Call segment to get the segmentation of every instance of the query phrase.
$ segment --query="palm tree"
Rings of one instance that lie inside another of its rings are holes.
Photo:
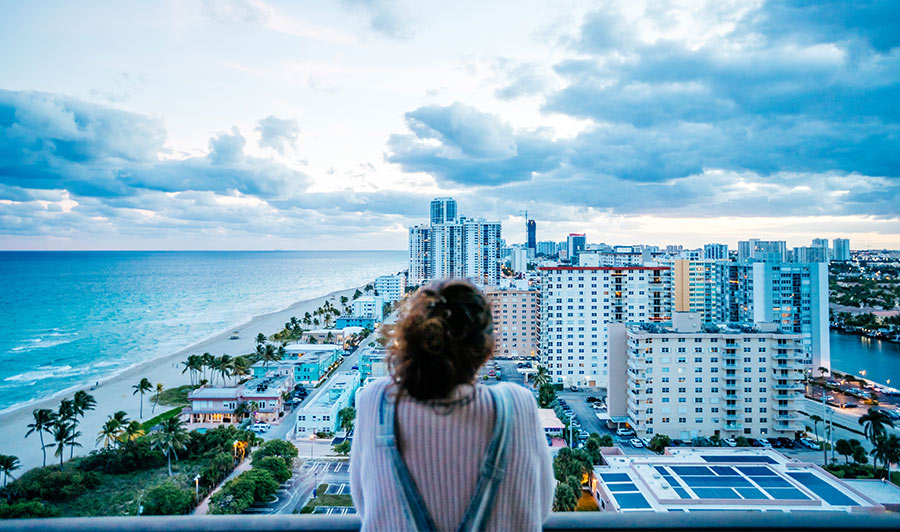
[[[886,426],[894,427],[893,421],[889,416],[879,409],[870,407],[867,413],[860,417],[858,421],[859,425],[863,426],[865,435],[873,445],[877,447],[877,440],[886,437],[887,433]],[[876,460],[881,457],[875,455],[873,461],[873,471],[874,469]]]
[[[64,450],[71,440],[72,428],[68,422],[58,416],[53,425],[51,433],[53,437],[53,443],[47,444],[47,447],[55,447],[54,456],[58,456],[60,460],[60,470],[63,471]]]
[[[900,462],[900,438],[892,434],[887,439],[886,443],[885,458],[887,466],[887,478],[890,482],[891,475],[890,468],[891,463],[896,462]]]
[[[118,411],[111,416],[111,417],[117,421],[121,425],[127,425],[130,421],[128,417],[126,412],[122,411]]]
[[[280,357],[274,345],[270,344],[266,344],[262,354],[262,359],[264,363],[265,370],[267,371],[268,366],[269,362],[280,360]]]
[[[80,431],[76,430],[79,422],[78,417],[78,407],[74,400],[63,399],[60,404],[57,416],[57,422],[68,425],[67,441],[66,444],[70,445],[70,460],[74,454],[74,447],[82,445],[76,441],[81,435]],[[94,399],[89,396],[92,401]]]
[[[249,403],[245,401],[241,401],[237,406],[233,412],[233,414],[237,420],[240,420],[247,416],[251,411],[251,407]]]
[[[233,366],[231,372],[232,377],[234,377],[236,385],[239,380],[242,377],[250,374],[250,368],[246,358],[239,357],[234,359]]]
[[[264,334],[260,332],[256,337],[256,341],[257,345],[261,345],[265,343],[267,339],[265,335]]]
[[[218,370],[222,377],[223,386],[225,385],[227,376],[230,374],[233,367],[234,361],[230,355],[224,354],[218,359]]]
[[[193,387],[195,380],[195,372],[199,371],[201,367],[201,361],[200,357],[196,355],[190,355],[185,361],[181,362],[183,369],[181,373],[189,372],[190,383]]]
[[[37,432],[39,435],[43,456],[43,466],[46,467],[46,450],[43,438],[43,433],[52,433],[52,428],[56,418],[56,413],[49,409],[35,409],[33,412],[33,423],[28,424],[28,430],[25,435],[26,439],[30,434]]]
[[[70,449],[70,461],[74,455],[74,447],[82,447],[82,445],[76,440],[82,436],[81,432],[76,430],[76,425],[73,423],[71,426],[71,430],[67,444],[69,445]]]
[[[98,445],[102,440],[104,448],[108,448],[112,444],[118,441],[122,431],[122,426],[120,422],[112,416],[109,416],[99,432],[96,441]]]
[[[161,450],[167,458],[168,464],[168,475],[172,477],[171,462],[171,458],[174,454],[176,460],[178,459],[177,452],[185,449],[190,439],[190,434],[179,417],[167,418],[160,427],[149,435],[151,448]]]
[[[816,436],[816,440],[818,440],[817,426],[819,422],[823,421],[823,418],[817,415],[811,415],[809,420],[813,421],[814,425],[814,432]],[[824,444],[823,447],[824,449]]]
[[[539,387],[543,385],[549,383],[549,379],[550,377],[548,371],[542,366],[538,366],[537,370],[533,378],[533,381],[536,388],[541,388]]]
[[[156,395],[154,399],[154,403],[151,412],[151,414],[155,413],[155,409],[158,404],[160,397],[160,396],[164,389],[164,385],[161,383],[157,383],[156,388]]]
[[[202,372],[203,378],[207,377],[206,376],[206,368],[212,368],[213,363],[215,359],[209,352],[205,352],[200,358],[200,365]]]
[[[8,477],[12,476],[11,473],[21,467],[19,460],[16,456],[6,455],[0,455],[0,471],[4,476],[3,485],[4,489],[7,485]]]
[[[83,418],[86,412],[95,409],[97,403],[92,395],[82,390],[81,390],[74,393],[73,404],[73,408],[75,416]]]
[[[145,434],[142,424],[138,421],[134,420],[127,424],[122,430],[118,437],[118,440],[125,443],[132,442]]]
[[[143,395],[148,392],[152,390],[152,385],[147,378],[142,378],[138,384],[132,386],[133,390],[133,395],[140,393],[140,407],[139,416],[142,420]]]

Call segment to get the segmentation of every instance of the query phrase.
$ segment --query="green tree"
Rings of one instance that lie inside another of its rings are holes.
[[[86,413],[87,412],[95,409],[97,403],[94,397],[90,394],[82,390],[78,390],[74,395],[72,404],[75,417],[83,418]]]
[[[194,500],[194,492],[180,487],[171,481],[167,481],[162,484],[153,487],[146,491],[142,499],[143,509],[143,514],[148,515],[184,515],[189,513],[193,506]]]
[[[8,455],[0,455],[0,472],[2,472],[4,477],[3,482],[3,486],[5,489],[9,477],[12,476],[12,472],[19,469],[21,465],[18,458],[16,456]]]
[[[110,415],[99,432],[96,442],[99,444],[102,440],[104,448],[108,448],[112,444],[118,441],[122,431],[122,426],[120,421],[111,416]]]
[[[256,340],[256,344],[258,345],[262,345],[266,343],[267,339],[265,335],[261,332],[257,334]]]
[[[835,451],[840,455],[845,457],[845,464],[849,464],[849,458],[853,453],[853,447],[849,440],[843,439],[838,439],[835,443]]]
[[[253,467],[265,470],[272,474],[273,478],[280,484],[285,482],[290,479],[292,475],[292,470],[281,456],[268,456],[253,464]]]
[[[658,454],[663,454],[666,448],[671,445],[671,439],[669,436],[662,434],[655,434],[649,443],[648,448]]]
[[[168,469],[168,475],[172,477],[171,461],[172,455],[178,461],[178,452],[185,449],[191,438],[190,434],[179,417],[175,416],[165,420],[158,429],[152,432],[149,436],[152,449],[157,449],[163,452],[167,459]]]
[[[592,471],[593,464],[590,455],[583,450],[573,450],[567,447],[560,449],[553,461],[555,479],[563,482],[570,476],[574,476],[579,479]]]
[[[298,449],[291,443],[284,440],[268,440],[261,445],[257,450],[252,453],[252,461],[254,464],[269,456],[280,456],[290,467],[293,463],[293,461],[298,455]]]
[[[560,482],[556,487],[552,510],[558,512],[563,512],[574,511],[578,500],[572,488],[569,484]]]
[[[351,407],[342,408],[338,413],[340,420],[340,425],[342,430],[349,431],[353,429],[356,412],[355,408]]]
[[[53,427],[56,417],[56,413],[49,409],[36,409],[32,411],[33,417],[33,422],[27,425],[28,430],[25,435],[26,438],[33,433],[38,433],[40,440],[41,448],[43,455],[43,466],[46,466],[46,448],[43,437],[43,433],[52,434]]]
[[[58,510],[39,501],[21,501],[10,504],[4,501],[0,501],[0,519],[16,519],[56,517],[60,514]]]
[[[119,441],[124,442],[127,446],[127,444],[136,440],[145,434],[143,426],[139,421],[134,420],[123,427],[118,437]]]
[[[886,426],[894,427],[893,420],[884,412],[877,408],[869,408],[867,413],[861,416],[858,420],[859,425],[863,426],[865,435],[874,446],[877,438],[886,436],[887,431]]]
[[[350,453],[351,449],[351,445],[349,440],[345,439],[345,440],[338,444],[333,446],[332,449],[335,453],[342,456],[346,456]]]
[[[63,468],[64,452],[66,445],[68,445],[72,437],[72,425],[67,421],[57,416],[52,428],[51,433],[53,437],[53,442],[46,445],[48,447],[55,447],[54,456],[58,456],[60,460],[60,472]]]
[[[749,441],[746,437],[742,436],[737,436],[735,439],[736,443],[736,447],[749,447]]]
[[[545,367],[539,365],[535,374],[534,373],[533,382],[536,388],[540,388],[546,384],[550,384],[550,377],[548,372]]]
[[[159,400],[160,396],[164,389],[164,385],[161,383],[157,383],[156,386],[156,392],[157,392],[154,398],[153,408],[152,406],[151,414],[155,413],[155,408],[157,407]]]
[[[545,383],[538,388],[538,401],[541,408],[548,408],[555,399],[556,397],[556,393],[552,386],[552,385]]]
[[[818,434],[817,429],[818,423],[823,421],[823,418],[815,414],[810,416],[810,420],[814,423],[814,433],[816,437],[817,442],[818,440]]]
[[[142,413],[143,402],[143,398],[144,394],[152,390],[152,385],[147,378],[142,378],[138,384],[132,386],[133,391],[133,395],[140,394],[140,409],[139,416],[142,420],[143,416]]]
[[[263,469],[254,468],[241,474],[233,482],[232,491],[246,491],[252,494],[254,501],[259,502],[263,502],[268,501],[278,488],[279,484],[270,472]]]

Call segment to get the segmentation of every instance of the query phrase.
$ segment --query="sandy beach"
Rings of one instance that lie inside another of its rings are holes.
[[[83,447],[75,449],[75,456],[84,455],[97,448],[96,442],[97,434],[110,414],[120,410],[126,411],[130,419],[139,419],[139,395],[133,395],[132,386],[145,377],[154,385],[161,382],[167,389],[189,384],[188,373],[182,374],[181,362],[189,355],[209,352],[214,355],[228,354],[233,356],[251,353],[255,348],[255,337],[261,332],[268,336],[282,329],[292,316],[301,318],[307,311],[311,313],[329,299],[337,307],[341,296],[351,297],[357,288],[353,287],[320,297],[298,302],[282,310],[254,317],[248,322],[231,327],[214,336],[167,356],[146,362],[108,379],[102,380],[95,390],[89,391],[91,384],[83,388],[93,395],[97,402],[96,409],[87,413],[77,428],[83,434],[79,441]],[[32,411],[41,408],[57,409],[61,398],[73,396],[72,392],[26,405],[0,415],[0,454],[17,455],[22,465],[19,474],[31,468],[42,464],[42,454],[38,434],[31,434],[26,440],[27,425],[33,421]],[[152,414],[151,394],[145,394],[143,422],[170,408],[161,404]],[[53,449],[48,447],[48,465],[54,462]],[[231,340],[232,331],[239,331],[239,339]],[[50,442],[50,435],[44,434],[45,443]]]

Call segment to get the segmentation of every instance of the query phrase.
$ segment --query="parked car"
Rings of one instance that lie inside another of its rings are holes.
[[[842,408],[848,408],[852,409],[853,408],[857,408],[858,406],[857,404],[852,402],[849,402],[842,405]]]
[[[777,438],[783,448],[792,449],[794,448],[794,440],[784,437]]]
[[[578,434],[579,439],[583,439],[586,440],[590,435],[587,431],[583,430],[580,430],[579,429]]]
[[[736,447],[737,443],[735,439],[730,437],[722,440],[722,441],[726,446],[731,447]]]
[[[256,433],[263,433],[268,431],[272,427],[267,423],[261,422],[257,422],[252,425],[251,430]]]
[[[578,387],[574,385],[573,385],[569,387],[572,392],[576,392],[578,391]]]
[[[353,370],[357,370],[359,369],[357,364],[355,364],[351,366],[352,371]]]
[[[635,434],[634,430],[630,428],[620,428],[616,430],[616,435],[621,437],[625,437],[630,436]]]
[[[821,449],[819,443],[814,440],[810,438],[802,438],[799,440],[801,444],[810,449],[819,450]]]
[[[771,437],[772,438],[767,438],[766,440],[770,445],[771,447],[776,448],[783,448],[784,446],[782,442],[779,438]]]
[[[633,438],[630,440],[630,444],[635,448],[640,448],[644,447],[643,442],[638,438]]]
[[[757,439],[753,438],[748,439],[748,440],[751,447],[763,447],[763,445],[761,441]]]

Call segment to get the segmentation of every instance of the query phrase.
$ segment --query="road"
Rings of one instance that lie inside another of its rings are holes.
[[[267,504],[254,506],[254,513],[267,513],[288,514],[299,513],[300,509],[312,498],[314,488],[322,484],[329,484],[328,492],[343,493],[349,494],[349,465],[347,461],[307,459],[299,458],[294,470],[294,476],[276,492],[277,500]]]

